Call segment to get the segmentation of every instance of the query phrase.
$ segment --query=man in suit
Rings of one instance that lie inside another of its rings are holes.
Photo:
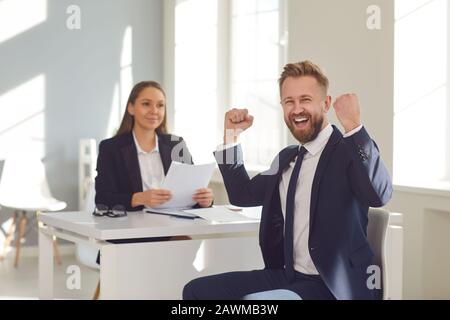
[[[252,126],[253,118],[246,110],[234,109],[226,113],[224,144],[215,153],[231,203],[238,206],[263,206],[259,238],[265,269],[245,272],[234,272],[196,279],[187,284],[183,291],[183,299],[241,299],[251,294],[270,298],[272,291],[290,293],[302,299],[378,299],[382,290],[368,286],[373,254],[367,239],[368,208],[384,206],[392,196],[392,184],[387,171],[381,160],[378,147],[361,124],[359,103],[356,95],[348,94],[338,97],[332,106],[345,131],[344,135],[334,126],[330,125],[327,116],[332,104],[328,91],[329,82],[319,67],[310,61],[304,61],[286,65],[279,81],[281,100],[285,123],[299,144],[285,148],[277,156],[269,170],[250,179],[244,166],[241,146],[238,142],[238,135]]]

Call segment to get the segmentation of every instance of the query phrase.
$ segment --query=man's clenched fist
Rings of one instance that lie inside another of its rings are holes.
[[[358,102],[358,97],[354,94],[344,94],[336,99],[333,105],[336,114],[338,119],[344,128],[346,133],[347,133],[361,125],[360,114],[361,114],[359,100]]]
[[[247,109],[232,109],[225,114],[224,133],[224,143],[226,144],[230,143],[237,142],[238,137],[241,133],[247,129],[252,126],[254,117],[249,114]]]

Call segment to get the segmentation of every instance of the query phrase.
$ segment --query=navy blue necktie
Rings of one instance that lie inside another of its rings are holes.
[[[284,250],[285,268],[287,277],[289,281],[293,281],[295,278],[294,268],[293,247],[293,236],[294,222],[295,202],[295,198],[297,183],[302,163],[305,155],[308,151],[302,146],[299,151],[297,159],[290,179],[287,193],[286,202],[285,222],[284,245]]]

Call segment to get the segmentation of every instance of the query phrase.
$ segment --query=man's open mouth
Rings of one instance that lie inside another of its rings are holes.
[[[310,118],[308,117],[295,117],[292,122],[293,122],[296,127],[301,128],[306,126],[307,125],[308,125]]]

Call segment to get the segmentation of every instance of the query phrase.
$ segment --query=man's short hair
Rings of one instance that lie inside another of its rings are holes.
[[[287,64],[284,69],[279,80],[279,84],[280,94],[281,95],[282,86],[286,79],[290,77],[297,78],[297,77],[310,76],[315,78],[319,84],[325,90],[325,94],[327,94],[329,86],[329,81],[319,66],[308,60],[300,62]]]

